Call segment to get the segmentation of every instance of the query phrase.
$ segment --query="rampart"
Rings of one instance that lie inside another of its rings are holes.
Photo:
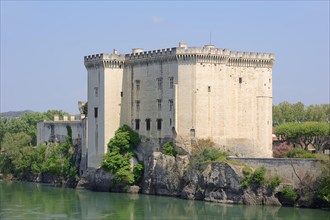
[[[228,159],[240,162],[249,166],[255,169],[263,166],[266,168],[268,176],[274,177],[277,175],[281,178],[281,183],[286,184],[290,184],[297,187],[300,183],[300,179],[304,184],[308,184],[317,178],[321,176],[321,170],[319,164],[320,163],[317,159],[297,158],[243,158],[229,157]]]
[[[87,68],[101,66],[110,68],[114,67],[118,68],[122,68],[124,64],[137,63],[169,61],[173,61],[174,60],[182,62],[186,61],[197,63],[204,63],[225,64],[229,66],[258,67],[263,67],[270,68],[274,63],[275,59],[274,54],[270,53],[243,52],[237,51],[231,51],[227,49],[220,48],[216,48],[212,45],[206,45],[203,47],[187,47],[185,43],[180,43],[178,47],[146,51],[140,48],[136,48],[132,50],[132,53],[118,55],[116,50],[111,54],[104,53],[86,56],[84,58],[84,63]]]

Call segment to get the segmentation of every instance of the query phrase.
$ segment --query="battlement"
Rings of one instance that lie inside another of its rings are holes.
[[[122,68],[125,60],[125,55],[118,55],[116,50],[114,48],[114,50],[113,54],[104,53],[86,56],[84,58],[84,63],[86,67],[86,68],[97,67],[117,68]]]
[[[111,54],[104,53],[86,56],[84,58],[86,68],[87,67],[98,65],[102,65],[106,67],[122,67],[124,63],[147,62],[166,60],[172,60],[201,62],[220,63],[228,63],[229,65],[258,66],[263,66],[265,67],[272,66],[275,60],[274,54],[270,53],[245,52],[237,51],[233,51],[221,48],[217,48],[213,45],[206,45],[203,47],[188,47],[187,44],[180,42],[178,47],[146,51],[141,48],[133,48],[131,53],[118,55],[116,50]]]

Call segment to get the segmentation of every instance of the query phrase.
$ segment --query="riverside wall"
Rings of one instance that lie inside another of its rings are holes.
[[[262,166],[266,168],[268,176],[274,177],[277,175],[281,178],[281,183],[296,186],[300,185],[301,183],[306,184],[310,183],[312,181],[321,176],[321,171],[320,164],[319,160],[315,159],[303,158],[241,158],[229,157],[228,159],[242,163],[247,165],[255,169]]]

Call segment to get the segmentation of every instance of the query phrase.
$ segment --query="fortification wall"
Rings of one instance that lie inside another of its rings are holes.
[[[303,183],[308,184],[311,180],[315,180],[316,178],[320,177],[321,173],[318,160],[314,159],[282,158],[235,158],[231,157],[228,159],[240,162],[249,166],[255,169],[264,166],[267,170],[267,175],[274,177],[277,175],[281,178],[281,183],[286,184],[290,184],[296,186],[300,184],[299,177],[302,181]]]

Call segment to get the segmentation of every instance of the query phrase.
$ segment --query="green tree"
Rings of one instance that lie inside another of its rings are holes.
[[[295,123],[296,122],[301,122],[305,121],[305,107],[303,103],[302,102],[298,102],[292,105],[293,112],[294,118]]]
[[[327,117],[326,108],[322,107],[322,105],[311,105],[307,107],[306,114],[306,119],[309,121],[319,121],[319,122],[323,121],[327,121]]]
[[[108,146],[108,151],[105,155],[103,160],[101,166],[104,170],[112,174],[114,174],[114,178],[117,183],[121,183],[127,185],[131,185],[141,179],[140,177],[141,173],[141,166],[136,165],[132,170],[129,160],[134,156],[133,149],[140,143],[140,139],[138,133],[134,132],[129,126],[124,125],[115,131],[115,136],[109,141]]]
[[[300,146],[306,150],[310,144],[315,147],[317,151],[322,151],[325,144],[329,141],[330,131],[330,127],[328,123],[324,122],[307,122],[303,123],[284,123],[276,127],[276,134],[282,141],[286,141],[292,143],[296,146]]]

